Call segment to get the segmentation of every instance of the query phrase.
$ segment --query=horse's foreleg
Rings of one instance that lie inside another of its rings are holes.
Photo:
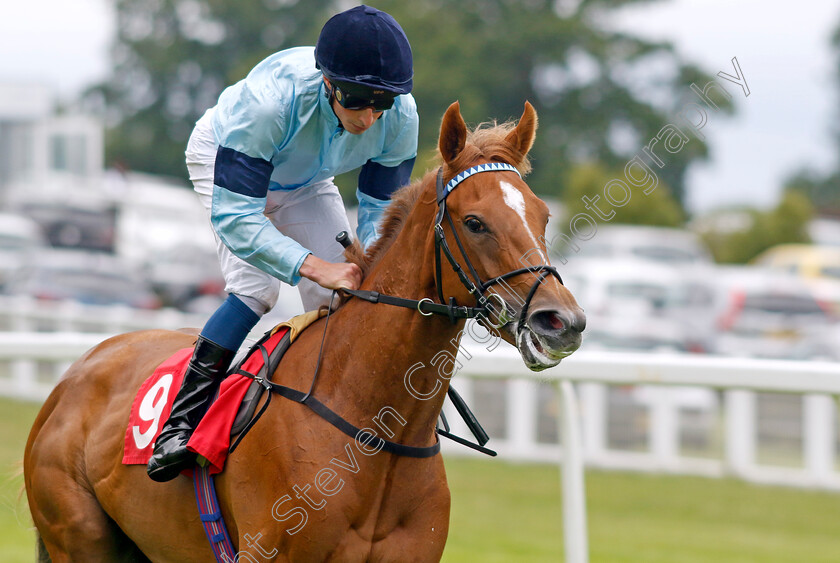
[[[428,488],[418,487],[423,499],[411,510],[407,512],[403,511],[399,518],[399,524],[389,531],[387,535],[373,545],[368,563],[437,563],[441,559],[448,535],[450,508],[450,495],[444,479],[439,481],[427,483]],[[412,487],[418,484],[413,482]]]

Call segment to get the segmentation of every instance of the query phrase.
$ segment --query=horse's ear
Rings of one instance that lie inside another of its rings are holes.
[[[459,102],[457,101],[450,105],[443,117],[442,122],[439,141],[439,150],[443,158],[446,163],[453,161],[464,148],[466,142],[467,130],[466,125],[460,113],[460,109]]]
[[[527,155],[533,144],[538,122],[536,111],[530,103],[526,101],[524,111],[516,127],[507,135],[506,140],[509,144],[513,145],[523,156]]]

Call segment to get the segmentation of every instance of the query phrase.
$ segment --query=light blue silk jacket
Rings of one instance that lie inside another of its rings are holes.
[[[218,147],[215,166],[211,221],[221,240],[238,257],[285,282],[295,285],[300,281],[299,268],[310,251],[277,230],[263,214],[268,190],[298,190],[347,171],[362,167],[357,195],[359,204],[357,236],[366,247],[375,239],[377,225],[393,191],[408,183],[417,151],[418,117],[415,101],[411,95],[401,95],[372,127],[360,135],[347,134],[330,106],[321,72],[315,68],[313,47],[299,47],[275,53],[257,65],[246,78],[222,91],[213,115],[212,125]]]

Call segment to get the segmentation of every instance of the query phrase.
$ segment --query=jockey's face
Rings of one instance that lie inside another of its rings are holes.
[[[384,111],[378,111],[370,107],[359,109],[347,109],[340,105],[336,99],[332,96],[331,101],[332,108],[346,131],[352,134],[361,134],[372,126],[381,116]],[[330,84],[327,78],[323,78],[328,87]]]

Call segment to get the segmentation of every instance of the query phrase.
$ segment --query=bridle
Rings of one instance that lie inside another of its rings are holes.
[[[471,167],[455,176],[444,187],[442,167],[438,170],[436,184],[438,210],[435,221],[435,276],[440,304],[428,298],[417,300],[403,298],[366,290],[342,290],[347,294],[374,303],[381,303],[413,309],[425,316],[446,315],[454,325],[458,319],[481,318],[485,320],[494,310],[493,298],[499,308],[499,322],[491,327],[498,329],[513,321],[507,303],[499,294],[488,291],[491,287],[517,275],[536,272],[536,280],[532,286],[522,307],[517,332],[523,328],[529,305],[539,286],[549,274],[555,276],[562,285],[562,280],[554,267],[544,264],[517,269],[483,282],[468,257],[446,206],[446,197],[465,179],[475,174],[485,172],[512,171],[520,174],[514,166],[503,163],[488,163]],[[398,455],[420,458],[435,456],[441,449],[438,439],[432,446],[414,447],[388,441],[370,433],[369,429],[358,429],[313,396],[320,369],[329,320],[332,309],[331,305],[327,311],[318,359],[309,389],[306,393],[269,381],[276,366],[268,368],[271,363],[264,347],[258,345],[264,357],[265,375],[256,375],[239,370],[238,373],[254,379],[267,390],[306,405],[324,419],[347,435],[368,445]],[[479,443],[473,443],[449,432],[449,426],[442,417],[446,429],[436,428],[436,433],[494,457],[495,452],[484,447],[488,437],[464,401],[450,385],[447,394]],[[441,253],[445,256],[462,283],[478,303],[475,307],[458,305],[453,297],[445,300],[442,285],[442,262]],[[443,227],[443,220],[448,221],[457,245],[470,275],[465,272],[449,247]],[[271,392],[259,412],[247,425],[232,448],[236,447],[243,437],[267,408],[271,396]],[[349,246],[349,238],[342,232],[336,239],[345,246]]]
[[[515,319],[502,295],[488,290],[493,286],[502,283],[515,276],[527,273],[536,273],[536,280],[531,287],[520,312],[517,332],[523,328],[530,304],[538,288],[548,275],[553,275],[563,285],[562,279],[554,266],[543,264],[516,269],[486,281],[482,280],[467,255],[446,205],[447,196],[462,182],[477,173],[511,171],[522,177],[516,167],[506,163],[493,162],[473,166],[459,173],[443,185],[443,166],[438,169],[436,181],[436,194],[438,210],[434,224],[435,242],[435,280],[440,302],[436,303],[428,297],[417,300],[392,296],[373,291],[359,290],[343,290],[346,294],[374,303],[381,303],[415,309],[424,316],[439,315],[447,316],[454,325],[458,319],[482,318],[494,329],[500,329]],[[458,305],[454,297],[446,299],[443,291],[441,254],[445,257],[463,285],[476,300],[476,307]],[[466,266],[466,272],[450,248],[443,227],[444,219],[448,222],[458,248]],[[498,321],[494,325],[489,319],[490,314],[496,314]]]

